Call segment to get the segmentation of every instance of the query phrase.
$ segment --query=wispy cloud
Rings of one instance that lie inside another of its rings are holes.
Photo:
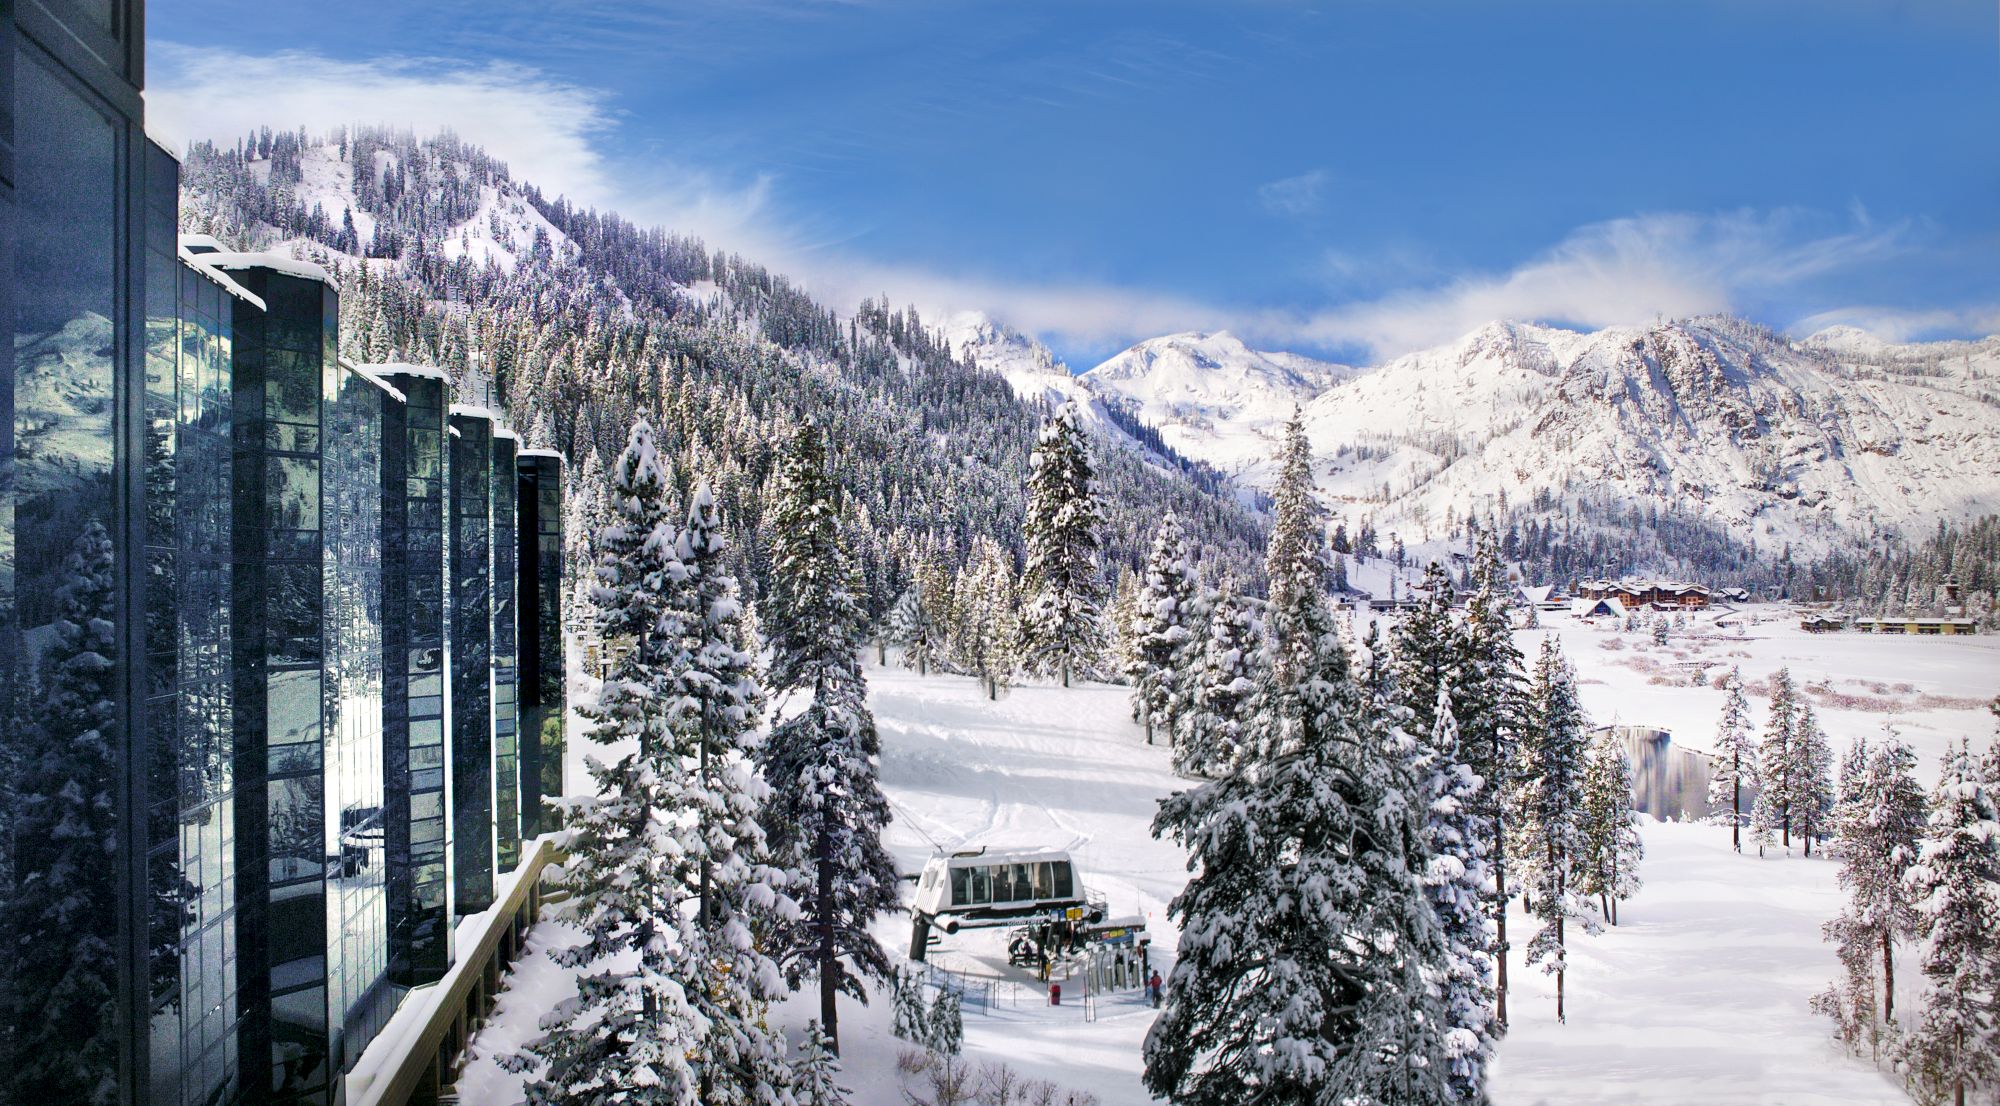
[[[260,56],[156,41],[149,48],[148,126],[175,147],[197,140],[232,141],[261,126],[298,127],[320,134],[348,124],[388,124],[427,134],[447,129],[508,163],[515,177],[582,204],[614,209],[637,221],[700,235],[743,252],[784,251],[789,243],[772,235],[768,209],[773,180],[767,175],[732,181],[705,169],[654,158],[642,171],[615,165],[605,156],[621,118],[602,91],[560,80],[532,67],[502,62],[475,64],[426,56],[386,56],[352,62],[296,50]]]
[[[1664,213],[1642,215],[1583,226],[1541,255],[1505,272],[1462,277],[1437,286],[1409,289],[1312,313],[1288,328],[1293,339],[1319,345],[1364,347],[1379,355],[1390,355],[1447,341],[1494,319],[1542,321],[1596,327],[1642,322],[1657,315],[1678,316],[1741,309],[1813,280],[1880,260],[1905,249],[1908,228],[1855,222],[1845,229],[1815,232],[1816,221],[1803,213],[1740,211],[1720,214]]]
[[[1256,188],[1257,198],[1265,210],[1278,215],[1293,217],[1305,216],[1319,209],[1323,189],[1331,177],[1329,172],[1322,168],[1265,183]]]
[[[2000,302],[1960,308],[1912,309],[1882,306],[1853,305],[1813,314],[1795,322],[1791,329],[1802,337],[1834,325],[1855,326],[1889,342],[1915,341],[1944,336],[2000,334]]]

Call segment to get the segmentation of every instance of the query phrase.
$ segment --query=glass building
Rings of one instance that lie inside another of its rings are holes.
[[[178,165],[165,150],[152,146],[148,152],[145,476],[145,564],[146,692],[141,717],[147,754],[150,1036],[148,1101],[159,1106],[225,1101],[235,1096],[240,1018],[236,972],[235,787],[231,665],[232,558],[232,328],[235,311],[261,312],[262,301],[176,245]]]
[[[393,405],[385,424],[382,481],[385,691],[383,729],[390,973],[397,985],[412,986],[439,980],[452,962],[449,742],[448,623],[445,525],[448,382],[443,370],[425,366],[385,365],[374,368],[406,397],[402,405]]]
[[[453,910],[457,916],[483,911],[494,902],[497,870],[493,633],[493,560],[494,416],[485,408],[452,406],[448,415],[449,526],[448,530],[450,637],[450,730]]]
[[[518,437],[510,430],[500,426],[493,434],[491,472],[491,616],[496,855],[500,871],[512,870],[519,862],[522,833],[520,750],[520,701],[518,691],[517,557],[516,512]]]
[[[145,697],[146,626],[134,610],[146,594],[146,283],[149,272],[144,227],[147,150],[141,123],[141,10],[137,0],[51,1],[0,5],[0,316],[10,331],[0,343],[0,948],[0,1104],[143,1100],[150,1033],[147,760],[134,706]]]
[[[518,614],[521,641],[519,659],[521,811],[524,836],[533,837],[559,828],[555,813],[544,801],[562,795],[565,711],[565,661],[562,635],[563,505],[561,454],[550,450],[523,449],[517,454]]]
[[[178,236],[178,166],[141,129],[139,5],[133,0],[43,0],[0,8],[0,317],[12,331],[0,345],[0,948],[0,1106],[96,1102],[182,1106],[344,1102],[344,1078],[410,986],[439,979],[451,964],[455,888],[461,912],[484,909],[527,837],[551,828],[539,799],[562,791],[560,598],[560,458],[525,452],[486,410],[450,410],[450,383],[434,368],[345,366],[335,357],[339,293],[322,270],[287,258],[226,252],[213,240]]]

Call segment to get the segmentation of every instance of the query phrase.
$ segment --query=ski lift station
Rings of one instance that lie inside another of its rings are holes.
[[[1015,926],[1041,922],[1091,923],[1102,919],[1105,908],[1089,901],[1069,852],[1057,848],[998,849],[984,847],[931,857],[918,879],[912,909],[913,928],[910,959],[924,961],[933,926],[949,934],[964,928]]]

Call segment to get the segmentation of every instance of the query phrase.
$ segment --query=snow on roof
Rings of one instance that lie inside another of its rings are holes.
[[[1072,859],[1065,849],[1042,847],[1012,848],[989,848],[977,850],[961,850],[965,855],[957,853],[944,857],[933,857],[932,862],[943,860],[947,867],[956,868],[985,866],[1004,863],[1009,864],[1066,861]]]
[[[556,450],[536,448],[523,448],[517,452],[517,458],[550,458],[562,461],[563,456],[560,451]]]
[[[459,416],[490,421],[498,424],[501,420],[500,414],[489,408],[477,405],[461,404],[451,404],[448,410],[449,416]]]
[[[287,275],[320,282],[338,291],[338,284],[326,270],[317,264],[273,253],[222,252],[199,255],[206,264],[225,269],[237,270],[264,268]]]
[[[494,432],[495,438],[504,438],[519,441],[519,435],[509,427],[505,425],[496,425]]]
[[[370,362],[361,366],[383,375],[400,375],[448,381],[450,377],[445,370],[437,366],[400,362]]]
[[[230,252],[220,240],[210,235],[197,233],[184,233],[178,236],[179,245],[191,252],[199,254],[208,254]]]
[[[378,387],[400,402],[407,402],[407,395],[381,376],[374,368],[353,363],[342,359],[339,363],[344,368]]]
[[[233,296],[249,303],[262,310],[267,306],[262,299],[244,288],[225,273],[206,264],[207,255],[198,255],[189,251],[184,238],[178,249],[179,259],[192,270],[216,283]]]

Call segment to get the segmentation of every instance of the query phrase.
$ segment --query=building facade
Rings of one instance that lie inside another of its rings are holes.
[[[426,366],[386,365],[376,369],[406,397],[386,417],[382,493],[385,622],[383,648],[385,671],[384,732],[385,816],[390,972],[396,984],[406,987],[435,982],[452,963],[450,775],[447,721],[450,717],[447,549],[445,535],[447,411],[451,386],[442,370]]]
[[[523,645],[520,658],[522,820],[524,836],[532,837],[558,829],[558,822],[546,801],[562,794],[565,756],[566,668],[562,633],[564,545],[563,522],[563,464],[561,454],[551,450],[523,449],[518,455],[519,600],[517,604]]]
[[[494,417],[483,408],[454,406],[449,413],[448,471],[450,487],[448,513],[449,583],[452,651],[450,656],[453,895],[455,917],[485,910],[495,900],[497,849],[494,740],[493,583],[493,471]]]
[[[344,1077],[411,987],[437,979],[450,966],[454,827],[485,843],[484,880],[506,871],[495,844],[541,831],[539,797],[561,790],[561,690],[517,692],[522,658],[561,658],[560,609],[536,594],[525,618],[520,563],[542,566],[551,542],[524,543],[514,520],[523,480],[560,508],[560,463],[519,464],[489,415],[476,482],[450,480],[449,381],[435,368],[380,372],[338,361],[338,289],[327,273],[289,258],[230,253],[211,241],[178,238],[178,165],[143,136],[139,5],[42,0],[0,13],[0,314],[12,331],[0,345],[0,945],[0,1106],[77,1102],[190,1105],[345,1102]],[[465,645],[488,685],[471,727],[490,767],[468,815],[453,802],[454,597],[485,594],[484,615],[465,624]],[[467,520],[463,561],[451,543],[456,521]],[[530,701],[545,709],[532,732],[522,725]],[[504,802],[490,790],[514,771]]]

